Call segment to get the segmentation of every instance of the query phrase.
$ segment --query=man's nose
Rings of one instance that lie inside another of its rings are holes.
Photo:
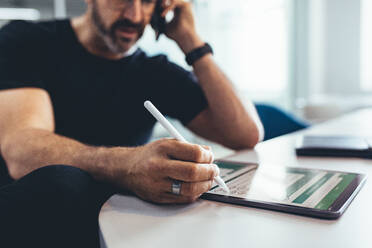
[[[134,23],[138,23],[142,21],[142,14],[143,16],[142,9],[142,1],[140,0],[132,0],[134,1],[129,1],[130,3],[126,9],[123,14],[124,18],[125,18],[133,22]]]

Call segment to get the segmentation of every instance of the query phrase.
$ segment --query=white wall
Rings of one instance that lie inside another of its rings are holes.
[[[324,69],[325,90],[326,92],[343,94],[358,93],[360,90],[360,0],[327,0],[325,3],[325,9],[326,13],[324,21],[324,40],[325,42],[324,51],[325,57]]]
[[[294,0],[297,6],[295,20],[293,23],[296,37],[295,56],[294,73],[293,71],[294,96],[297,100],[297,107],[310,106],[313,111],[320,111],[320,115],[326,115],[332,117],[343,112],[360,107],[372,105],[372,97],[361,88],[361,0]],[[321,113],[324,109],[328,109],[328,113]],[[312,113],[313,116],[318,113]],[[323,119],[328,116],[322,116]]]
[[[302,8],[298,12],[299,16],[295,24],[300,37],[297,38],[298,45],[296,70],[298,74],[297,78],[300,85],[297,92],[297,96],[307,98],[317,94],[347,94],[360,92],[360,0],[306,0],[298,2],[302,2]]]

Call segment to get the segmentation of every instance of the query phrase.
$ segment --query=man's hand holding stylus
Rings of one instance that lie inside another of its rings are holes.
[[[213,179],[219,174],[219,168],[213,163],[213,154],[209,148],[198,145],[180,142],[174,139],[162,139],[140,147],[133,148],[130,155],[125,154],[125,162],[126,166],[121,166],[120,162],[114,166],[114,172],[111,174],[113,182],[120,187],[130,190],[141,198],[148,201],[159,203],[186,203],[195,201],[202,194],[208,191],[211,187],[213,183]],[[175,195],[171,193],[172,182],[175,180],[181,181],[182,185],[180,195]]]

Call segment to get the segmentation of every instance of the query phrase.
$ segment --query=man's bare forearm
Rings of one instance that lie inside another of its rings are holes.
[[[251,148],[263,137],[263,128],[252,102],[246,108],[238,98],[234,91],[231,83],[214,61],[211,55],[207,54],[193,63],[194,72],[203,90],[208,102],[208,108],[198,115],[188,124],[188,128],[205,138],[218,142],[230,148],[237,149]],[[186,56],[195,49],[204,45],[204,42],[198,34],[196,30],[194,16],[192,12],[192,3],[180,0],[174,0],[169,8],[165,9],[162,15],[166,17],[167,11],[174,10],[174,19],[167,25],[165,34],[171,39],[175,41]]]
[[[212,120],[211,123],[217,123],[212,127],[214,133],[219,135],[215,137],[207,137],[233,148],[248,148],[252,147],[263,138],[263,128],[256,111],[252,103],[247,103],[243,105],[234,90],[232,83],[215,62],[211,54],[207,54],[195,62],[193,65],[194,72],[208,101],[208,118]],[[185,35],[183,39],[178,43],[185,55],[194,49],[203,45],[204,43],[197,34],[192,32],[191,34]]]
[[[212,186],[213,178],[217,176],[219,172],[217,165],[211,164],[214,156],[210,150],[194,144],[185,143],[172,139],[161,139],[145,145],[131,148],[123,147],[115,147],[109,148],[88,146],[72,139],[57,135],[50,130],[30,128],[9,132],[1,140],[1,151],[13,178],[17,179],[40,167],[59,164],[75,166],[89,173],[97,180],[109,183],[116,186],[120,191],[131,192],[146,200],[159,203],[186,203],[194,201],[203,193],[209,190]],[[170,194],[172,180],[179,180],[183,182],[183,187],[180,195],[174,195]]]
[[[211,118],[220,123],[228,123],[228,125],[223,125],[223,132],[232,138],[240,141],[244,137],[250,147],[254,146],[262,137],[261,124],[257,115],[256,111],[251,103],[244,106],[235,92],[231,82],[217,65],[214,61],[212,55],[207,55],[194,63],[194,72],[198,79],[208,101]]]
[[[116,159],[120,159],[118,155],[122,157],[127,149],[129,154],[130,148],[110,148],[89,146],[69,138],[61,136],[49,131],[40,129],[24,129],[10,134],[5,137],[1,145],[1,149],[2,155],[6,162],[11,176],[15,179],[18,179],[32,171],[43,166],[61,164],[75,166],[89,173],[95,178],[102,181],[107,181],[111,177],[113,172],[110,169],[110,163],[115,162]]]

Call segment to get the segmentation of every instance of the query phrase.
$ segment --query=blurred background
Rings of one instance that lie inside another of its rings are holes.
[[[271,103],[307,120],[311,123],[317,123],[355,109],[372,106],[372,0],[202,0],[193,0],[199,34],[214,47],[216,60],[232,80],[242,99],[252,99],[256,102],[264,102]],[[38,20],[54,18],[66,18],[79,15],[85,11],[85,4],[83,0],[0,0],[0,26],[13,19]],[[187,68],[183,55],[175,44],[163,37],[156,43],[152,31],[149,27],[139,45],[150,54],[165,53],[175,62]]]

